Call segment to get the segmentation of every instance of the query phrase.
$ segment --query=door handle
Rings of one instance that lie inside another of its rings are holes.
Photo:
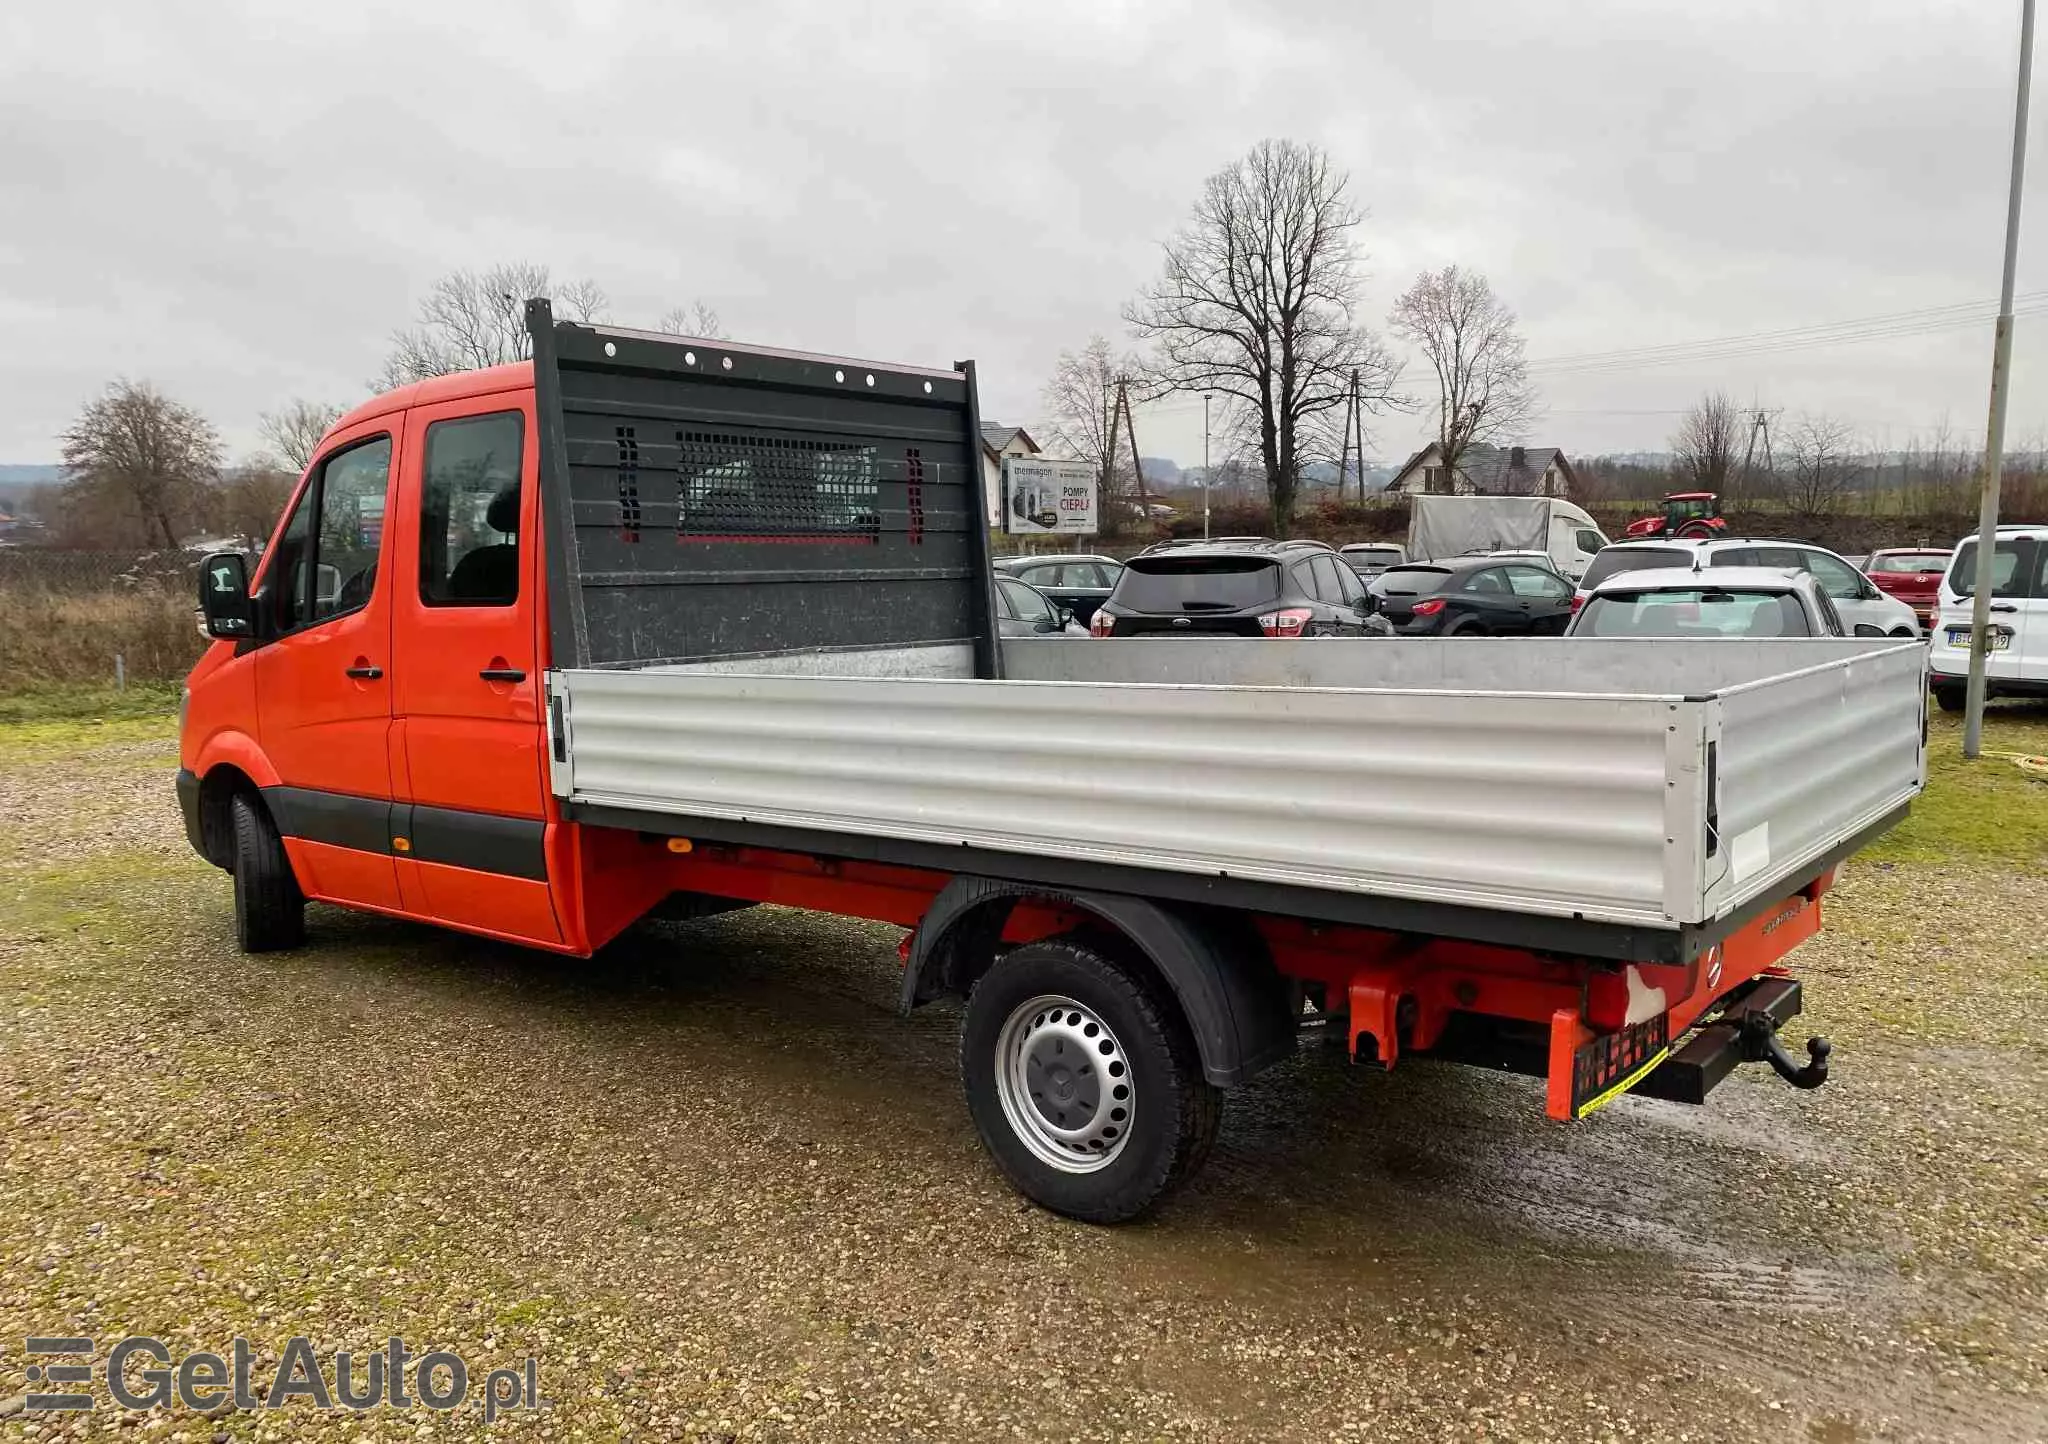
[[[2006,603],[1992,603],[1988,608],[1990,612],[2011,613],[2018,611],[2016,604]]]
[[[346,667],[346,675],[352,678],[364,680],[373,680],[380,679],[383,674],[381,667],[363,664]]]
[[[517,683],[525,680],[526,672],[522,669],[507,667],[487,667],[480,670],[479,675],[481,679],[491,682]]]

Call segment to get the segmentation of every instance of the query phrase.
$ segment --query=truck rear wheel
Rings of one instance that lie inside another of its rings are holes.
[[[962,1072],[968,1106],[984,1144],[1011,1182],[1027,1196],[1054,1212],[1093,1223],[1123,1222],[1141,1214],[1199,1169],[1217,1132],[1220,1094],[1204,1077],[1194,1040],[1171,997],[1149,973],[1077,941],[1057,940],[1021,945],[997,961],[976,985],[968,1001],[962,1044]]]
[[[305,941],[304,899],[273,821],[258,801],[245,794],[235,796],[230,806],[233,826],[233,880],[237,943],[242,951],[252,953],[290,949]]]

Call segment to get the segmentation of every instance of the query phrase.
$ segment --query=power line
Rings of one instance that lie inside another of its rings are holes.
[[[1652,346],[1583,353],[1533,361],[1530,368],[1548,375],[1603,374],[1642,367],[1702,362],[1907,337],[1981,325],[1994,317],[1987,303],[1966,304],[1867,317],[1856,320]],[[2048,312],[2048,292],[2034,292],[2022,298],[2021,315]]]
[[[1907,321],[1968,311],[1979,312],[1994,304],[1985,300],[1873,315],[1860,318],[1687,342],[1666,343],[1642,347],[1569,354],[1543,359],[1530,364],[1558,364],[1688,348],[1700,345],[1747,342],[1884,323]],[[2027,294],[2017,298],[2022,304],[2048,299],[2048,291]]]

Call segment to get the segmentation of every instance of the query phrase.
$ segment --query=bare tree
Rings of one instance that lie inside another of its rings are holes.
[[[1447,475],[1455,476],[1461,458],[1472,444],[1514,438],[1540,414],[1538,398],[1527,374],[1524,345],[1514,312],[1501,301],[1482,274],[1451,265],[1434,272],[1424,272],[1396,301],[1388,321],[1393,331],[1420,349],[1437,378],[1439,397],[1438,443]]]
[[[1688,489],[1708,491],[1727,497],[1747,439],[1744,413],[1721,391],[1703,394],[1683,416],[1669,443],[1674,456],[1673,467],[1676,478]]]
[[[548,295],[566,317],[587,322],[603,320],[609,303],[598,283],[587,279],[556,281],[546,266],[528,261],[496,265],[483,271],[457,270],[437,280],[419,307],[415,327],[395,332],[383,372],[371,383],[379,391],[450,372],[482,368],[524,359],[531,353],[523,309],[528,298]]]
[[[280,459],[296,474],[303,473],[310,462],[321,438],[346,411],[344,406],[294,398],[280,412],[260,414],[258,430]]]
[[[687,307],[681,306],[672,307],[657,320],[656,329],[665,333],[703,339],[726,339],[726,334],[717,311],[701,300]]]
[[[1300,479],[1304,423],[1346,402],[1354,369],[1365,401],[1374,411],[1394,405],[1399,366],[1354,316],[1360,279],[1355,233],[1363,217],[1346,197],[1348,179],[1320,148],[1270,139],[1207,180],[1189,221],[1165,244],[1163,274],[1124,310],[1125,318],[1139,336],[1153,343],[1152,375],[1160,387],[1187,392],[1215,391],[1249,416],[1255,427],[1275,535],[1288,536]]]
[[[197,412],[168,398],[149,384],[120,381],[110,384],[101,397],[87,405],[61,437],[66,479],[61,495],[62,522],[69,533],[89,528],[103,545],[140,544],[177,548],[181,533],[202,521],[212,500],[209,489],[219,474],[222,447],[213,425]]]
[[[228,468],[220,477],[216,503],[216,525],[226,534],[259,542],[267,541],[304,469],[304,463],[291,470],[277,464],[274,458],[257,455]]]
[[[1848,422],[1816,413],[1800,416],[1787,433],[1789,470],[1785,477],[1785,501],[1793,512],[1810,517],[1830,516],[1840,507],[1860,463],[1852,452],[1854,433]]]
[[[1128,463],[1117,453],[1127,448],[1112,446],[1115,382],[1134,368],[1131,358],[1116,355],[1106,337],[1096,335],[1078,352],[1063,352],[1041,394],[1047,440],[1093,468],[1104,504],[1129,488],[1118,484],[1129,477]]]

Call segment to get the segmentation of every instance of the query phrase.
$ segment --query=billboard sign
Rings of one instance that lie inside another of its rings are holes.
[[[1092,468],[1086,463],[1031,457],[1005,457],[1002,462],[1005,532],[1012,535],[1095,534],[1098,530],[1098,500],[1096,479]]]

